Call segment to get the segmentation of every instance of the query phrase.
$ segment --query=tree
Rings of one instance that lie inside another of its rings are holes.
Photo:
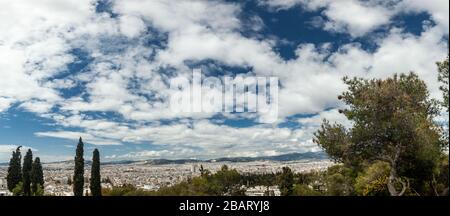
[[[316,191],[308,186],[309,185],[301,184],[296,184],[293,189],[293,195],[298,196],[318,196],[323,195],[318,191]]]
[[[345,196],[354,195],[354,174],[353,170],[349,168],[342,165],[336,165],[328,168],[326,174],[325,178],[326,190],[327,194],[333,196]]]
[[[355,188],[358,194],[365,196],[371,195],[374,196],[380,196],[389,195],[387,188],[387,184],[390,168],[389,163],[383,162],[375,162],[370,166],[358,175],[356,179]]]
[[[282,196],[288,196],[293,194],[294,175],[290,168],[288,167],[283,167],[278,180],[279,184],[279,188]]]
[[[13,193],[13,196],[21,196],[25,195],[23,193],[23,184],[24,183],[20,182],[10,191]]]
[[[204,169],[203,165],[200,165],[199,172],[200,170],[200,175],[203,177],[205,177],[211,174],[209,170],[205,169]]]
[[[84,161],[83,154],[84,152],[83,147],[84,145],[82,141],[82,138],[80,137],[76,150],[75,163],[73,184],[73,188],[74,196],[83,196],[84,182]]]
[[[40,158],[38,157],[36,157],[32,165],[31,174],[31,190],[32,194],[36,196],[43,195],[44,185],[44,178],[42,166],[40,162]]]
[[[7,184],[8,190],[12,192],[15,187],[20,183],[22,179],[21,164],[21,159],[22,161],[20,149],[23,146],[20,146],[16,148],[16,150],[12,153],[12,157],[10,160],[7,175]]]
[[[93,152],[92,165],[91,169],[90,188],[92,196],[101,196],[101,185],[100,166],[100,158],[98,149],[95,149]]]
[[[211,193],[218,195],[241,195],[244,193],[241,189],[239,184],[241,179],[239,172],[235,169],[229,169],[228,165],[223,165],[219,171],[218,171],[213,175],[207,175],[206,174],[205,179],[209,184],[210,182],[210,190],[214,192]]]
[[[440,86],[440,90],[444,93],[443,94],[444,99],[443,106],[447,108],[447,113],[449,110],[449,58],[447,55],[447,59],[445,61],[441,62],[437,62],[438,70],[439,74],[438,75],[438,80],[443,84]]]
[[[442,169],[437,171],[437,172],[433,177],[433,184],[430,185],[435,194],[440,195],[448,195],[449,188],[448,185],[448,155],[444,157],[440,164],[447,164],[446,168],[441,166]],[[440,89],[443,93],[444,100],[442,104],[447,110],[447,114],[449,111],[449,55],[445,60],[441,62],[437,62],[438,70],[438,79],[442,84],[440,87]],[[439,181],[436,180],[435,176],[437,176],[444,179],[444,184],[439,184],[446,186],[443,190],[443,192],[439,193],[437,188],[439,188],[438,183]],[[443,133],[443,138],[446,142],[445,145],[448,149],[449,136],[448,125],[447,121],[447,130]]]
[[[347,129],[339,124],[330,124],[326,120],[315,134],[314,141],[320,145],[333,159],[357,170],[362,170],[365,165],[378,161],[387,162],[390,166],[390,171],[388,176],[387,187],[390,195],[397,196],[403,195],[412,183],[416,191],[420,192],[425,181],[429,181],[442,153],[445,143],[440,135],[441,129],[432,119],[439,113],[437,102],[429,99],[429,94],[425,83],[414,73],[395,75],[391,78],[366,80],[358,78],[350,79],[344,77],[344,81],[348,86],[348,90],[338,97],[348,105],[348,109],[340,111],[353,123],[353,128]]]
[[[70,186],[72,185],[72,177],[68,178],[67,184]]]
[[[31,149],[28,149],[24,158],[22,171],[23,187],[23,192],[24,196],[30,196],[31,194],[31,174],[33,159],[33,155]]]
[[[39,185],[38,185],[36,189],[33,193],[33,196],[43,196],[44,194],[44,190],[43,186]]]

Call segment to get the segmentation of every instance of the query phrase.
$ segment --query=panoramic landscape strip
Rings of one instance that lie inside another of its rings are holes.
[[[322,214],[328,211],[332,214],[428,214],[439,211],[448,211],[449,179],[449,0],[92,0],[0,0],[0,211],[7,212],[54,214],[162,215],[193,216],[208,215],[257,216]]]

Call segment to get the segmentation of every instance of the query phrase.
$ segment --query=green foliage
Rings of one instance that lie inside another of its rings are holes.
[[[445,61],[441,62],[437,62],[438,70],[439,74],[438,75],[438,79],[442,84],[440,87],[440,89],[443,93],[443,99],[444,97],[443,106],[447,108],[447,113],[449,110],[449,58],[447,55],[447,59]]]
[[[83,154],[84,152],[83,147],[84,145],[82,141],[82,139],[80,136],[79,142],[76,149],[75,164],[73,184],[73,188],[74,196],[83,196],[84,180],[84,161]]]
[[[43,194],[43,187],[44,183],[42,167],[40,163],[39,157],[37,157],[33,163],[33,157],[31,149],[28,150],[24,158],[23,168],[22,170],[21,163],[21,154],[20,150],[21,146],[19,146],[13,153],[8,169],[7,178],[8,189],[16,196],[29,196],[37,194]]]
[[[200,175],[202,176],[206,176],[210,175],[210,171],[206,169],[204,169],[203,165],[200,165],[199,172],[200,170]]]
[[[148,196],[155,195],[155,192],[149,192],[139,189],[138,190],[135,186],[128,184],[126,184],[118,187],[114,187],[111,189],[103,188],[102,191],[102,195],[107,196]]]
[[[240,188],[241,179],[240,175],[237,170],[233,169],[229,169],[227,165],[223,165],[221,169],[216,173],[213,175],[206,176],[207,181],[211,183],[210,185],[213,192],[217,195],[242,195],[243,193]]]
[[[443,100],[442,104],[446,109],[447,107],[447,114],[449,111],[449,57],[447,56],[446,60],[442,62],[437,62],[438,70],[438,79],[441,84],[440,89],[443,93]],[[446,130],[443,135],[444,145],[448,150],[449,143],[449,139],[448,122],[447,123],[447,130]]]
[[[24,183],[20,182],[10,191],[13,193],[13,196],[21,196],[25,195],[23,193],[23,184]]]
[[[23,192],[24,196],[29,196],[32,194],[31,191],[31,172],[33,160],[33,157],[31,149],[28,149],[28,150],[24,158],[22,171],[23,187]]]
[[[244,195],[244,192],[241,187],[242,185],[242,179],[240,174],[234,169],[230,169],[225,164],[219,171],[214,174],[210,174],[210,172],[204,169],[204,175],[199,176],[168,187],[162,187],[157,191],[144,191],[133,186],[129,185],[124,185],[120,187],[114,187],[111,189],[103,189],[103,195],[108,196],[231,196]]]
[[[276,185],[277,183],[277,175],[273,173],[266,173],[260,174],[250,173],[246,173],[241,175],[242,183],[249,187],[260,186],[260,185],[265,186],[269,186]]]
[[[344,163],[344,165],[357,171],[363,170],[366,165],[378,161],[388,162],[391,167],[387,183],[388,188],[391,195],[402,195],[410,185],[418,193],[425,193],[423,186],[425,182],[430,181],[439,159],[445,146],[445,142],[441,137],[442,130],[433,120],[439,113],[437,102],[429,99],[429,94],[425,83],[414,73],[395,75],[391,78],[366,80],[356,78],[352,79],[344,78],[344,82],[348,85],[348,90],[338,97],[347,104],[348,109],[341,111],[353,124],[353,128],[347,129],[339,124],[331,124],[325,120],[322,126],[315,135],[314,141],[320,145],[335,161]],[[403,186],[401,192],[396,189],[399,182]],[[339,176],[334,176],[336,181],[346,181]]]
[[[44,196],[44,189],[42,185],[37,185],[35,190],[33,192],[32,190],[32,195],[35,196]]]
[[[334,162],[340,163],[344,163],[348,165],[354,164],[357,162],[356,157],[349,157],[349,152],[352,144],[350,140],[350,135],[346,128],[342,125],[338,124],[331,124],[325,119],[322,124],[320,129],[315,133],[315,137],[313,141],[318,144],[323,148],[330,158],[334,160]]]
[[[443,155],[445,156],[442,156],[439,162],[438,166],[434,171],[432,178],[432,181],[428,182],[427,188],[430,190],[430,194],[427,195],[446,196],[450,195],[449,194],[449,159],[448,155]]]
[[[281,172],[278,177],[278,183],[280,191],[282,196],[289,196],[293,194],[294,175],[290,168],[288,167],[283,167]]]
[[[32,194],[41,194],[40,190],[42,190],[42,194],[43,194],[44,186],[44,178],[42,166],[40,162],[40,158],[38,157],[36,157],[32,165],[31,174],[31,190]]]
[[[356,179],[355,188],[359,195],[368,196],[372,196],[389,195],[387,184],[389,174],[390,170],[390,166],[389,163],[380,161],[374,163],[361,173],[360,173]]]
[[[100,166],[100,158],[98,149],[95,149],[93,152],[92,166],[91,169],[90,188],[92,196],[100,196],[102,195],[101,190],[101,185]]]
[[[7,174],[7,186],[9,191],[13,192],[13,188],[14,190],[18,184],[22,181],[21,161],[22,159],[20,149],[23,146],[19,146],[12,154],[12,158],[10,160],[8,169]]]
[[[296,184],[293,189],[293,191],[292,195],[299,196],[319,196],[324,195],[320,192],[315,190],[311,187],[307,185],[303,184]]]
[[[214,196],[225,195],[216,183],[217,182],[210,182],[211,178],[200,177],[196,177],[187,181],[168,187],[163,187],[155,193],[155,195],[166,196],[208,196],[212,195]]]
[[[355,179],[355,175],[352,169],[349,168],[342,165],[334,165],[336,166],[329,167],[327,171],[325,176],[326,190],[327,195],[336,196],[345,196],[354,195],[354,187],[353,187]]]

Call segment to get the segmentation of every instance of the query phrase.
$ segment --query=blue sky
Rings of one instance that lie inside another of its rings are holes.
[[[444,59],[448,51],[449,5],[447,0],[422,1],[418,0],[365,1],[353,0],[338,1],[324,0],[185,1],[93,0],[6,1],[0,0],[0,89],[0,162],[9,160],[11,150],[20,145],[30,148],[45,161],[72,160],[78,138],[82,136],[85,141],[87,159],[94,148],[99,148],[103,160],[118,160],[160,158],[205,158],[272,155],[321,150],[310,140],[324,118],[350,126],[349,122],[336,111],[343,106],[335,97],[346,88],[341,81],[342,76],[376,77],[380,78],[403,72],[415,71],[428,84],[432,98],[441,99],[435,62]],[[258,114],[242,113],[193,113],[180,115],[172,112],[168,106],[170,91],[167,80],[176,77],[188,77],[192,68],[201,68],[204,75],[220,77],[224,75],[277,76],[280,83],[278,120],[271,124],[258,123]]]

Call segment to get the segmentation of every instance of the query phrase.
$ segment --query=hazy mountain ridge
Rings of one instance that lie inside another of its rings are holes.
[[[107,165],[114,164],[122,164],[143,163],[151,165],[177,164],[193,163],[210,162],[242,162],[265,161],[278,161],[282,162],[286,161],[307,160],[317,160],[330,159],[325,152],[305,152],[303,153],[292,153],[273,156],[247,157],[226,157],[214,159],[201,160],[199,159],[159,159],[137,160],[126,160],[116,161],[102,162],[101,164]],[[65,163],[69,164],[74,163],[71,159],[67,161],[49,162],[43,164],[50,164]],[[91,160],[86,160],[85,165],[87,166],[91,164]],[[10,163],[0,163],[0,165],[4,166]]]

